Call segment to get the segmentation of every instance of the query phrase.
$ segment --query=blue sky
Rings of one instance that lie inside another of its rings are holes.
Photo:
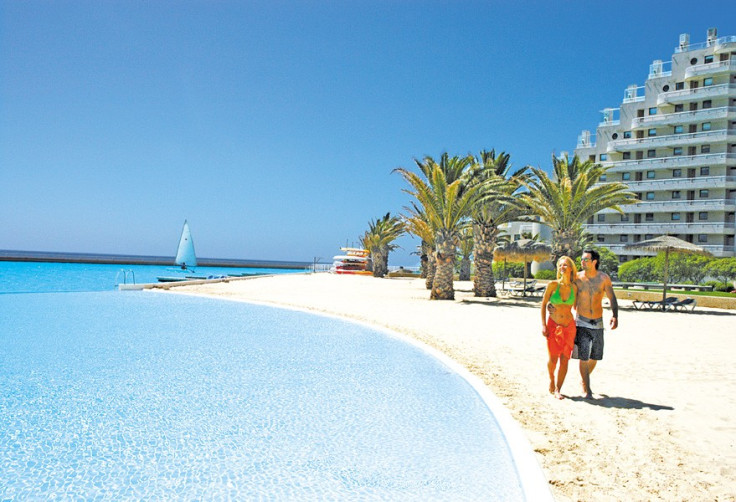
[[[28,1],[0,1],[0,249],[162,255],[174,255],[183,221],[188,218],[199,257],[290,260],[330,259],[342,245],[355,243],[370,221],[389,211],[398,215],[409,200],[394,167],[412,167],[414,157],[475,153],[489,148],[510,152],[513,164],[549,167],[552,152],[573,151],[581,129],[595,130],[602,108],[619,106],[627,84],[643,85],[653,59],[669,60],[681,33],[690,33],[692,43],[704,41],[708,27],[718,27],[719,36],[736,35],[736,2],[710,1],[705,9],[691,2],[571,1],[540,2],[380,1]],[[414,266],[416,240],[402,238],[390,264]]]

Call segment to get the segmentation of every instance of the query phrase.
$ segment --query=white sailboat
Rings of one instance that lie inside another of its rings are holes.
[[[183,269],[197,266],[197,262],[195,252],[194,245],[189,226],[187,221],[185,220],[181,235],[176,257],[175,264],[178,265]]]

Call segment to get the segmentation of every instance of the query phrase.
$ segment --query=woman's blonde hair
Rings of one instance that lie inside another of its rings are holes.
[[[563,283],[568,284],[572,284],[577,276],[577,268],[574,262],[570,257],[566,256],[561,256],[558,260],[556,270],[557,276],[557,280]],[[569,277],[562,279],[560,271],[559,266],[561,262],[566,262],[569,268]]]

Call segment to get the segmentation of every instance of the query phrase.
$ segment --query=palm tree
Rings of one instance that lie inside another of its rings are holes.
[[[459,248],[461,260],[459,270],[459,281],[466,281],[470,280],[471,272],[471,262],[470,257],[473,252],[473,231],[472,226],[469,225],[461,230],[459,244]]]
[[[521,200],[530,207],[531,211],[542,218],[543,222],[551,228],[553,262],[563,255],[572,256],[578,255],[587,237],[583,225],[587,220],[601,210],[610,208],[622,213],[621,205],[637,203],[636,195],[625,184],[617,182],[598,183],[599,179],[609,169],[589,160],[581,162],[577,155],[570,162],[567,155],[560,158],[553,156],[553,177],[538,168],[531,168],[534,178],[524,182],[529,191],[521,196]]]
[[[398,216],[391,217],[390,212],[381,218],[369,222],[369,228],[361,238],[361,242],[364,248],[370,251],[374,277],[384,277],[388,272],[388,257],[390,252],[398,247],[392,243],[404,232],[404,224]]]
[[[425,279],[426,288],[431,290],[435,274],[435,267],[436,263],[434,258],[435,236],[434,232],[426,218],[426,215],[412,202],[412,208],[406,208],[408,215],[404,215],[404,223],[407,231],[421,239],[420,251],[422,259],[423,275]]]
[[[478,192],[482,188],[482,184],[470,185],[463,174],[473,157],[450,157],[443,153],[441,162],[437,163],[429,157],[425,157],[423,162],[416,161],[424,177],[402,168],[394,170],[402,175],[411,188],[404,191],[415,197],[418,203],[416,207],[432,230],[434,237],[436,270],[430,299],[454,299],[453,279],[456,248],[459,240],[459,234],[464,222],[469,215]]]
[[[527,166],[510,174],[510,155],[503,152],[496,155],[495,149],[490,151],[481,151],[470,172],[473,183],[485,183],[483,194],[475,205],[472,217],[474,244],[475,273],[474,278],[474,296],[479,297],[496,297],[495,280],[492,266],[494,254],[501,225],[520,219],[527,211],[526,207],[518,201],[519,192],[523,186],[520,182],[527,178]]]

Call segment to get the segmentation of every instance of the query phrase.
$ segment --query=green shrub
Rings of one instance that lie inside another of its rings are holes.
[[[552,280],[556,279],[556,272],[553,270],[539,270],[534,276],[535,279],[546,280]]]
[[[657,267],[656,258],[652,257],[645,257],[623,263],[619,265],[618,272],[618,277],[620,281],[627,282],[654,282],[661,279],[661,273],[658,273]]]
[[[510,277],[523,277],[524,272],[523,271],[524,264],[520,263],[512,262],[506,262],[505,265],[503,261],[496,261],[492,264],[493,268],[494,276],[496,280],[508,279]],[[505,268],[505,274],[504,271],[504,266]]]

